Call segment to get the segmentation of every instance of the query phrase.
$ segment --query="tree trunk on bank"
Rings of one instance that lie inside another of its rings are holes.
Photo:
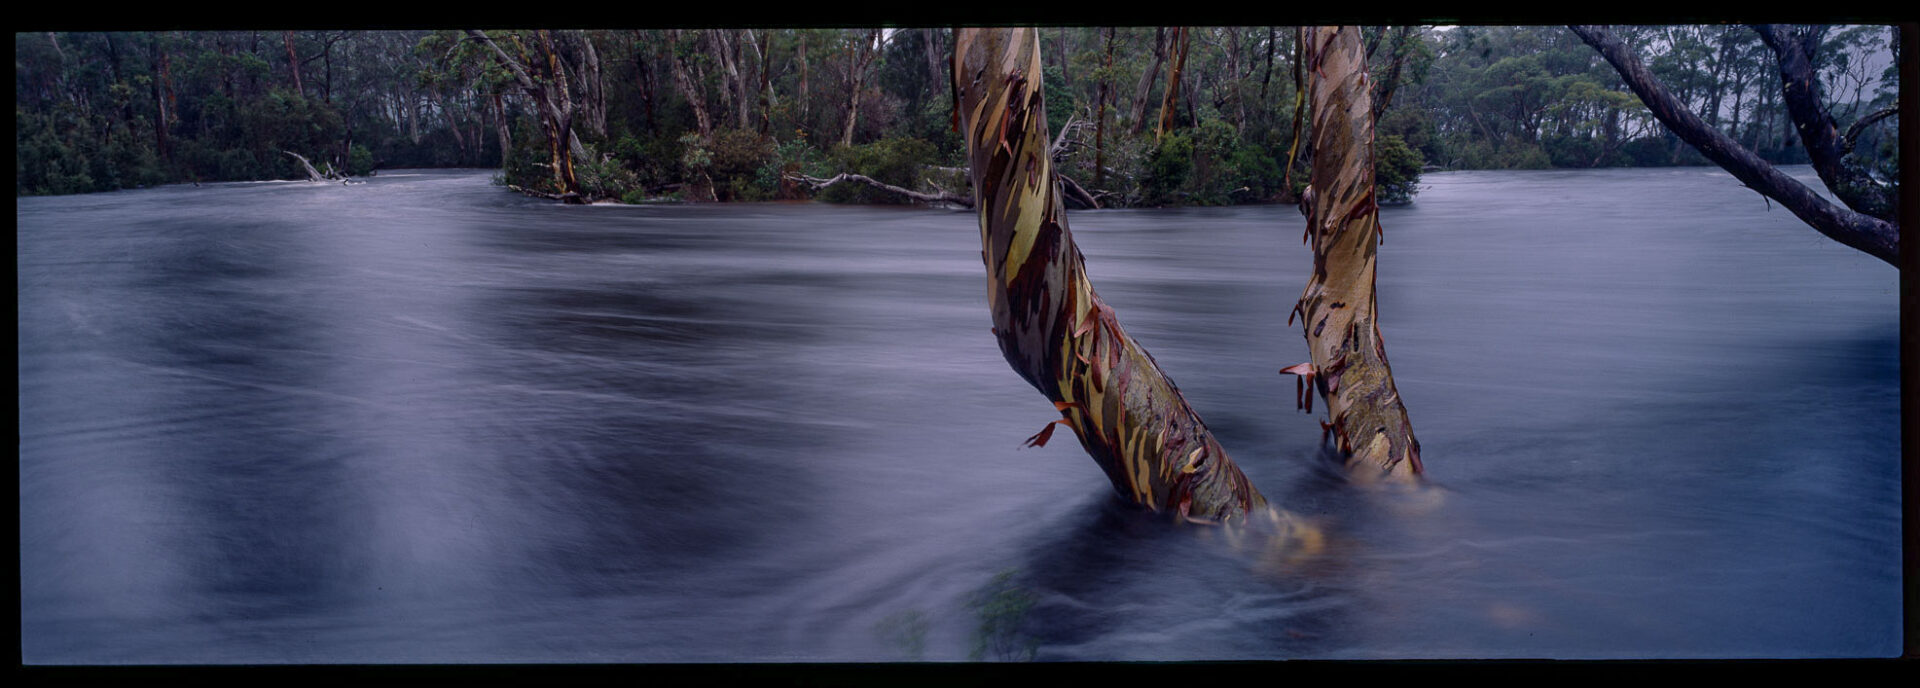
[[[574,161],[587,153],[573,130],[575,107],[567,86],[567,77],[549,31],[537,31],[538,60],[530,60],[537,77],[529,72],[529,67],[512,58],[481,30],[468,30],[467,34],[489,49],[497,62],[511,73],[522,90],[533,100],[549,142],[550,165],[558,192],[553,197],[575,203],[585,203],[574,170]]]
[[[1303,59],[1307,38],[1306,27],[1295,27],[1294,53],[1292,63],[1292,75],[1294,80],[1295,94],[1287,165],[1283,175],[1282,194],[1291,198],[1293,193],[1292,177],[1300,150],[1301,134],[1306,102],[1306,88],[1302,69]]]
[[[288,57],[292,83],[296,95],[305,96],[299,68],[300,62],[293,41],[293,31],[283,31],[283,41]]]
[[[1160,67],[1166,56],[1166,29],[1162,27],[1156,29],[1154,53],[1153,61],[1142,74],[1133,102],[1131,123],[1129,127],[1130,132],[1137,133],[1143,130],[1149,96]]]
[[[696,129],[701,139],[708,141],[712,140],[713,126],[712,119],[706,106],[705,90],[700,81],[692,73],[688,61],[677,48],[671,48],[670,58],[675,86],[689,106],[695,116]],[[670,44],[679,44],[682,40],[680,30],[670,30],[668,35]]]
[[[1066,223],[1058,180],[1049,157],[1037,30],[1027,29],[962,29],[955,34],[954,77],[980,223],[995,335],[1008,364],[1052,402],[1062,416],[1029,440],[1030,445],[1044,444],[1058,423],[1073,431],[1121,496],[1148,508],[1198,522],[1223,522],[1266,507],[1266,500],[1255,490],[1149,355],[1121,329],[1113,311],[1095,294]]]
[[[1156,139],[1160,138],[1173,128],[1174,114],[1177,106],[1184,63],[1190,41],[1188,30],[1184,27],[1176,27],[1172,42],[1174,54],[1169,74],[1168,84],[1163,97],[1158,124],[1156,130]]]
[[[1373,123],[1366,64],[1357,26],[1311,28],[1305,54],[1312,108],[1312,147],[1315,152],[1308,190],[1300,207],[1308,218],[1307,237],[1314,255],[1314,271],[1296,308],[1303,321],[1311,361],[1285,370],[1312,387],[1303,391],[1301,401],[1310,411],[1314,391],[1324,398],[1332,425],[1326,427],[1343,456],[1350,476],[1358,481],[1414,482],[1422,471],[1419,448],[1391,375],[1377,321],[1375,286],[1376,253],[1380,238],[1373,169]]]
[[[1102,75],[1098,87],[1098,113],[1096,119],[1094,188],[1105,188],[1105,172],[1106,162],[1104,152],[1104,144],[1107,115],[1107,108],[1110,92],[1111,71],[1113,64],[1115,27],[1108,27],[1105,54]]]
[[[866,73],[881,50],[879,43],[882,36],[881,31],[876,29],[862,34],[859,42],[848,50],[850,100],[840,145],[848,146],[852,144],[860,106],[865,88]]]

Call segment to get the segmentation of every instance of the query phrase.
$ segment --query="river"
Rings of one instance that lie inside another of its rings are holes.
[[[1173,525],[1124,506],[1070,435],[1035,450],[1019,445],[1058,414],[1009,368],[993,343],[975,218],[969,212],[814,204],[565,207],[492,187],[489,171],[397,170],[352,186],[283,182],[183,186],[17,201],[21,650],[27,664],[905,661],[987,659],[1079,660],[1854,657],[1898,655],[1901,639],[1898,271],[1825,238],[1713,167],[1633,170],[1428,173],[1415,203],[1384,209],[1378,297],[1384,338],[1434,489],[1412,497],[1345,486],[1319,457],[1317,416],[1296,411],[1286,366],[1305,360],[1304,339],[1285,319],[1311,265],[1292,206],[1070,212],[1094,285],[1270,500],[1324,526],[1324,548],[1276,562],[1205,528]]]

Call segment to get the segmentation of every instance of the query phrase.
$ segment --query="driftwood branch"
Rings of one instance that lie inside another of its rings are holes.
[[[584,202],[580,194],[572,192],[562,193],[554,193],[510,184],[506,184],[508,189],[527,195],[575,203]]]
[[[1072,179],[1063,174],[1056,174],[1062,185],[1065,194],[1068,200],[1073,200],[1084,209],[1097,209],[1101,207],[1096,197]]]
[[[1899,254],[1899,225],[1835,204],[1779,170],[1703,120],[1674,98],[1635,55],[1603,28],[1595,26],[1574,26],[1570,28],[1610,63],[1662,124],[1705,156],[1751,188],[1779,202],[1793,214],[1823,234],[1843,244],[1869,254],[1897,267]],[[1801,126],[1803,134],[1811,127]]]
[[[925,203],[951,203],[968,208],[973,207],[973,198],[952,194],[943,190],[937,194],[928,194],[884,183],[863,175],[851,173],[842,173],[831,178],[820,178],[803,175],[789,174],[786,178],[807,184],[816,191],[843,182],[851,181],[865,184],[887,192],[905,196]]]
[[[283,150],[284,153],[296,159],[301,163],[307,174],[309,181],[327,181],[335,179],[342,179],[342,176],[331,174],[324,174],[315,168],[307,158],[291,151],[287,151]]]

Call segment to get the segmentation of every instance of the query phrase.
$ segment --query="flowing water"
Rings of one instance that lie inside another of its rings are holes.
[[[1284,321],[1311,264],[1293,207],[1071,212],[1095,284],[1269,499],[1323,525],[1324,547],[1277,557],[1209,528],[1173,525],[1125,506],[1069,434],[1038,450],[1018,446],[1058,414],[1006,365],[991,336],[976,220],[969,212],[808,204],[563,207],[494,188],[486,171],[397,171],[351,186],[286,183],[216,184],[18,201],[21,655],[28,664],[894,661],[988,659],[1556,658],[1886,656],[1900,652],[1898,278],[1894,268],[1824,238],[1715,169],[1430,173],[1415,204],[1384,209],[1378,297],[1385,341],[1435,489],[1412,496],[1345,486],[1319,455],[1317,417],[1294,409],[1294,380],[1276,371],[1306,358],[1302,336]]]

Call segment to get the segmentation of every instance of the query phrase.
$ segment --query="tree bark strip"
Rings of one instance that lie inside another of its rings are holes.
[[[1240,518],[1267,505],[1148,354],[1121,329],[1114,314],[1093,291],[1065,220],[1060,187],[1048,155],[1037,30],[1029,29],[963,29],[955,37],[954,71],[981,231],[995,336],[1010,366],[1055,404],[1061,416],[1029,441],[1044,444],[1057,424],[1073,430],[1120,495],[1149,509],[1204,523]]]
[[[1595,26],[1571,26],[1572,30],[1608,60],[1654,115],[1670,131],[1751,188],[1776,201],[1819,232],[1847,246],[1860,250],[1899,267],[1899,226],[1833,203],[1780,171],[1704,121],[1677,101],[1638,59],[1605,30]]]
[[[1373,169],[1373,122],[1366,64],[1357,26],[1315,27],[1308,36],[1306,57],[1312,113],[1312,145],[1315,152],[1308,190],[1300,207],[1308,217],[1308,235],[1314,258],[1314,270],[1298,305],[1310,353],[1310,369],[1289,368],[1324,398],[1331,423],[1330,432],[1343,456],[1350,476],[1361,482],[1383,481],[1412,482],[1422,471],[1419,448],[1391,375],[1378,325],[1375,287],[1376,253],[1380,238]]]

